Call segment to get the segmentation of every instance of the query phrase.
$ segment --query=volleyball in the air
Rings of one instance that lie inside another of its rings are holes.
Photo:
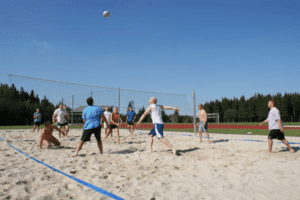
[[[104,11],[103,14],[104,17],[107,18],[111,15],[110,14],[108,11]]]

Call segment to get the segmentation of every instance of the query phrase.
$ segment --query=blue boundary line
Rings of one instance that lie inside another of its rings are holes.
[[[21,153],[35,161],[51,169],[68,177],[68,178],[72,179],[77,182],[83,185],[88,187],[93,190],[100,193],[117,200],[125,200],[109,192],[95,186],[91,184],[76,178],[65,173],[46,164],[41,161],[38,160],[30,156],[18,149],[13,146],[7,142],[7,144],[17,151]],[[0,137],[0,140],[4,141],[4,139]]]

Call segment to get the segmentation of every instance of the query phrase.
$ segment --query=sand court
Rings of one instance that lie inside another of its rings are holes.
[[[132,135],[126,130],[120,130],[120,145],[117,144],[116,136],[105,139],[102,129],[102,137],[104,154],[100,154],[94,137],[84,145],[77,158],[70,157],[74,152],[77,144],[81,137],[82,130],[72,129],[67,137],[63,137],[60,141],[62,146],[49,149],[38,150],[39,135],[28,130],[0,130],[0,137],[5,140],[0,142],[0,199],[112,199],[95,191],[29,158],[10,147],[7,142],[28,155],[44,163],[69,175],[103,189],[124,199],[181,199],[298,199],[300,195],[300,176],[298,172],[300,168],[299,156],[300,152],[300,137],[286,137],[296,152],[291,154],[283,143],[273,139],[273,154],[268,154],[267,149],[267,136],[218,134],[210,134],[211,144],[207,144],[206,137],[199,144],[199,136],[191,133],[177,132],[164,132],[165,136],[178,150],[178,156],[173,156],[171,150],[154,138],[153,153],[149,153],[148,131],[138,130]],[[53,135],[58,139],[58,132],[54,131]]]

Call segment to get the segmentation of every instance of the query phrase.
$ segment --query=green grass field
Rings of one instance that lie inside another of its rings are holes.
[[[209,133],[215,133],[234,134],[247,134],[247,132],[252,132],[252,134],[257,135],[268,135],[270,131],[266,130],[256,129],[209,129]],[[286,137],[287,136],[296,136],[300,137],[300,131],[299,129],[297,130],[288,129],[284,131]],[[7,126],[3,127],[3,125],[0,129],[31,129],[34,127],[32,126]],[[192,129],[164,129],[164,131],[179,132],[193,133],[195,131]],[[70,129],[82,129],[82,127],[80,126],[70,126],[69,125]],[[136,129],[136,131],[143,130],[152,130],[150,129]],[[41,126],[42,129],[45,126]]]

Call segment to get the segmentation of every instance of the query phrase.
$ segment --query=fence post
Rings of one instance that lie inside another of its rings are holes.
[[[195,90],[193,90],[193,117],[194,129],[194,133],[196,136],[196,113],[195,110],[196,112],[195,104],[196,106],[195,101]]]
[[[118,104],[119,108],[119,115],[121,111],[120,104],[120,87],[119,87],[118,100],[119,106]],[[120,120],[118,118],[118,123],[120,123]]]
[[[72,125],[73,127],[73,123],[74,109],[74,95],[72,95]]]

